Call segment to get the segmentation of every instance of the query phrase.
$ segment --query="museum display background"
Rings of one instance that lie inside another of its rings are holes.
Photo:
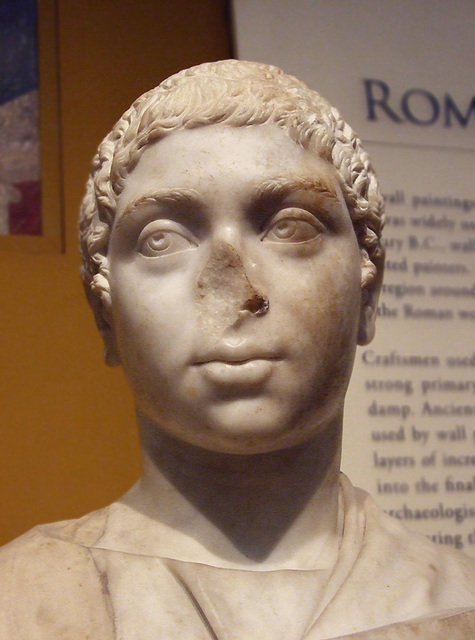
[[[58,0],[60,115],[62,185],[58,185],[58,198],[63,190],[64,248],[63,254],[37,255],[21,252],[0,251],[0,289],[2,293],[0,356],[2,367],[0,390],[1,417],[0,454],[0,544],[5,542],[38,523],[74,517],[104,505],[125,491],[139,474],[139,456],[132,400],[120,370],[105,367],[102,358],[102,345],[80,284],[77,233],[77,217],[89,165],[98,143],[134,98],[180,69],[203,61],[231,57],[230,41],[225,2],[221,0],[177,0],[172,3],[153,0],[143,0],[139,5],[131,0],[74,3]]]

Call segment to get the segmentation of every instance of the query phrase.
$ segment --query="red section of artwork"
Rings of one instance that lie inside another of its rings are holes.
[[[21,192],[21,200],[18,202],[10,202],[9,207],[9,234],[34,235],[41,235],[42,230],[41,219],[41,185],[40,181],[25,181],[12,185]]]

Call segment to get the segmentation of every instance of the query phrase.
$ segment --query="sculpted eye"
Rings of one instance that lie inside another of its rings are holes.
[[[157,257],[166,256],[191,249],[197,246],[185,229],[181,226],[171,221],[155,221],[145,227],[139,237],[138,242],[138,250],[144,257]]]
[[[300,209],[293,209],[289,208],[281,211],[274,217],[270,226],[262,238],[263,241],[281,243],[303,243],[315,239],[325,231],[323,224],[307,211]]]

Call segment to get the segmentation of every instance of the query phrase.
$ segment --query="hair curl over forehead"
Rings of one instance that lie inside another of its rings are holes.
[[[121,118],[100,145],[95,155],[80,212],[79,229],[81,251],[84,263],[84,278],[94,293],[105,301],[109,299],[107,259],[108,243],[116,212],[117,199],[124,188],[126,178],[136,165],[145,149],[175,130],[196,128],[214,124],[224,124],[235,127],[261,125],[270,122],[283,129],[296,143],[328,160],[335,168],[357,237],[368,282],[374,278],[382,254],[381,233],[383,222],[383,201],[370,160],[359,139],[335,108],[302,82],[273,66],[234,60],[201,64],[175,74],[137,99]]]

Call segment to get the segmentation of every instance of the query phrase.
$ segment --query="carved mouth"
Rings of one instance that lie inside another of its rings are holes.
[[[251,362],[258,361],[272,361],[281,360],[282,356],[280,350],[273,348],[269,349],[254,345],[239,342],[235,344],[222,343],[208,350],[204,350],[196,355],[193,359],[193,364],[198,366],[213,363],[220,363],[232,365],[244,365]]]
[[[274,357],[252,357],[240,358],[236,356],[232,360],[220,358],[201,362],[196,365],[201,371],[205,379],[209,382],[215,385],[225,387],[234,387],[237,389],[241,387],[255,387],[262,384],[268,380],[272,374],[274,367],[280,360],[280,358]]]
[[[249,357],[241,357],[237,355],[234,357],[215,357],[207,359],[204,359],[195,363],[198,366],[215,363],[227,364],[231,366],[238,366],[245,365],[248,363],[263,361],[276,361],[282,359],[277,357],[264,355],[253,355]]]

